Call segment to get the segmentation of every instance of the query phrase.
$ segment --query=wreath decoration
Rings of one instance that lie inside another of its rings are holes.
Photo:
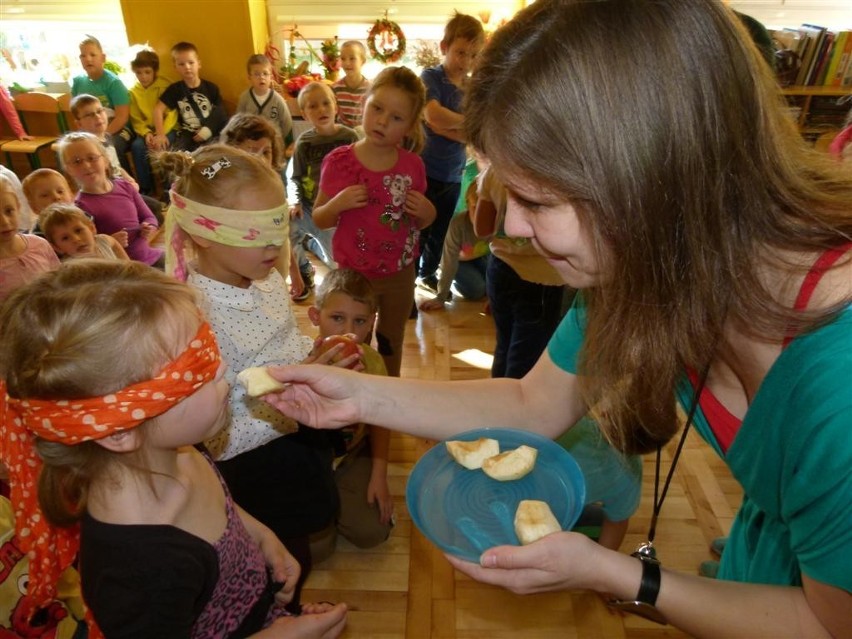
[[[377,20],[368,33],[367,44],[372,58],[383,64],[391,64],[401,60],[406,50],[406,38],[400,26],[395,22],[389,20],[385,17]]]

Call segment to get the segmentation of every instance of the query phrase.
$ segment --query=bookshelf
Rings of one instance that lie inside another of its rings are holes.
[[[802,135],[808,138],[814,138],[830,130],[840,130],[852,104],[848,102],[844,104],[838,104],[838,99],[844,96],[852,96],[852,86],[790,86],[782,88],[782,92],[786,99]]]

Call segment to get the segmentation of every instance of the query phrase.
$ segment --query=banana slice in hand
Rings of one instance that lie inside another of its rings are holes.
[[[237,381],[243,385],[246,389],[247,394],[251,397],[257,397],[284,389],[288,385],[273,378],[269,373],[267,367],[251,367],[240,372],[237,376]]]
[[[545,536],[555,532],[561,532],[561,527],[557,520],[546,502],[535,500],[522,500],[517,509],[514,520],[514,526],[516,534],[522,545],[530,544]]]
[[[482,470],[491,478],[501,481],[508,481],[520,479],[529,473],[534,467],[537,455],[537,449],[524,445],[517,448],[486,459],[482,464]]]
[[[496,439],[482,438],[472,441],[465,441],[453,440],[445,442],[448,453],[460,464],[466,468],[473,470],[478,469],[482,467],[483,461],[498,454],[499,452],[499,443]]]

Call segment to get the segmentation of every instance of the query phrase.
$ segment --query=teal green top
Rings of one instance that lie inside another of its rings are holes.
[[[719,578],[743,582],[782,585],[801,585],[802,573],[819,582],[852,592],[852,305],[830,323],[793,340],[774,363],[750,405],[738,433],[724,456],[700,408],[696,411],[695,428],[726,462],[745,495],[731,530],[721,562]],[[560,352],[571,358],[568,370],[576,371],[577,356],[583,340],[584,312],[574,306],[565,317],[552,338],[549,354],[557,344]],[[687,411],[694,393],[685,375],[676,388],[678,400]]]
[[[466,212],[468,208],[466,198],[467,191],[471,183],[475,181],[479,171],[475,159],[471,158],[466,161],[462,176],[459,199],[455,208],[454,214]]]

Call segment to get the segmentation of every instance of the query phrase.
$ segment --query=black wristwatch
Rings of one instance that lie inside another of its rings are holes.
[[[632,601],[613,599],[608,600],[608,604],[611,608],[638,615],[657,623],[665,625],[667,621],[665,617],[655,606],[661,583],[661,577],[660,562],[649,553],[638,551],[630,555],[639,559],[642,564],[642,576],[636,600]]]

